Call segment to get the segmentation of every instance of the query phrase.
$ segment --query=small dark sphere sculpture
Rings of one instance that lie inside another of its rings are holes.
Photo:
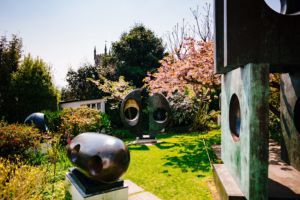
[[[130,160],[130,156],[129,151],[127,147],[122,140],[108,135],[97,133],[82,133],[74,138],[71,142],[67,147],[67,152],[68,156],[71,161],[77,168],[81,172],[86,176],[93,180],[99,181],[105,183],[111,183],[116,181],[125,173],[128,168]]]
[[[47,120],[47,119],[43,113],[36,112],[38,113],[33,113],[28,116],[27,117],[24,122],[26,124],[30,124],[28,125],[34,124],[36,128],[37,128],[42,131],[48,131]]]

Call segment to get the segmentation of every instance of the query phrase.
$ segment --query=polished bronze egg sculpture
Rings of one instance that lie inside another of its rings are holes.
[[[83,173],[87,177],[93,180],[100,181],[100,182],[109,183],[117,181],[126,171],[128,168],[130,160],[130,156],[129,151],[127,147],[122,140],[115,137],[103,134],[97,133],[82,133],[74,138],[71,142],[67,147],[67,153],[69,158],[79,171]]]

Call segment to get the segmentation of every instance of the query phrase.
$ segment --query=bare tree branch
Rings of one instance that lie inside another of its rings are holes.
[[[203,8],[203,15],[199,10],[199,6],[195,7],[197,8],[195,9],[190,8],[190,9],[195,21],[197,29],[197,32],[195,28],[194,31],[196,31],[201,40],[202,40],[205,42],[212,40],[212,28],[211,9],[211,4],[207,3],[205,3],[205,5]]]

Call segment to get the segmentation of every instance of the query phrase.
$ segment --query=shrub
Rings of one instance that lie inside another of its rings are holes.
[[[47,121],[48,127],[51,132],[59,132],[59,131],[61,124],[61,112],[59,111],[53,111],[55,112],[47,111],[42,112],[44,113]]]
[[[46,170],[41,167],[37,167],[24,164],[20,159],[16,159],[13,161],[0,157],[0,199],[8,200],[9,199],[42,199],[41,194],[45,185],[45,178]]]
[[[220,111],[216,111],[212,110],[210,112],[208,107],[209,107],[208,103],[204,103],[200,104],[197,112],[193,120],[193,124],[192,125],[194,130],[203,131],[207,131],[213,128],[216,128],[217,126],[217,120],[218,116],[220,113]]]
[[[8,124],[2,121],[1,123],[0,121],[0,155],[6,156],[10,154],[19,154],[23,155],[26,150],[32,147],[34,147],[39,143],[40,139],[40,135],[38,129],[29,126],[18,124]]]
[[[90,82],[91,81],[98,86],[98,89],[106,94],[105,98],[107,99],[106,104],[106,110],[107,114],[111,117],[111,123],[114,128],[119,128],[123,127],[120,116],[120,111],[119,111],[122,100],[126,97],[127,93],[128,94],[136,88],[129,82],[125,81],[125,78],[121,75],[117,81],[112,81],[104,77],[100,77],[100,79],[98,80],[94,80],[90,79]]]
[[[104,126],[109,126],[108,118],[103,116],[106,116],[95,109],[91,109],[86,107],[81,107],[79,108],[68,108],[64,109],[61,113],[61,130],[65,137],[72,138],[79,134],[79,133],[86,132],[97,132],[101,130],[103,128],[109,128]],[[102,118],[104,120],[104,124],[102,120]]]

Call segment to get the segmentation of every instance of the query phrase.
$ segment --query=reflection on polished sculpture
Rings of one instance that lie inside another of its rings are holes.
[[[123,123],[129,130],[132,133],[141,139],[145,135],[150,135],[150,138],[155,138],[156,133],[160,131],[166,127],[170,121],[171,117],[171,110],[168,102],[166,98],[162,94],[156,93],[150,96],[145,89],[136,89],[127,95],[122,102],[120,110],[120,116]]]
[[[36,112],[38,113],[33,113],[28,116],[25,120],[24,123],[27,124],[34,124],[39,130],[44,131],[48,131],[47,120],[44,114],[42,113]]]
[[[103,134],[97,133],[82,133],[74,138],[68,146],[67,151],[68,156],[72,163],[76,166],[78,170],[90,179],[105,183],[111,183],[117,181],[126,171],[129,165],[130,160],[130,156],[129,151],[126,145],[118,138]]]

